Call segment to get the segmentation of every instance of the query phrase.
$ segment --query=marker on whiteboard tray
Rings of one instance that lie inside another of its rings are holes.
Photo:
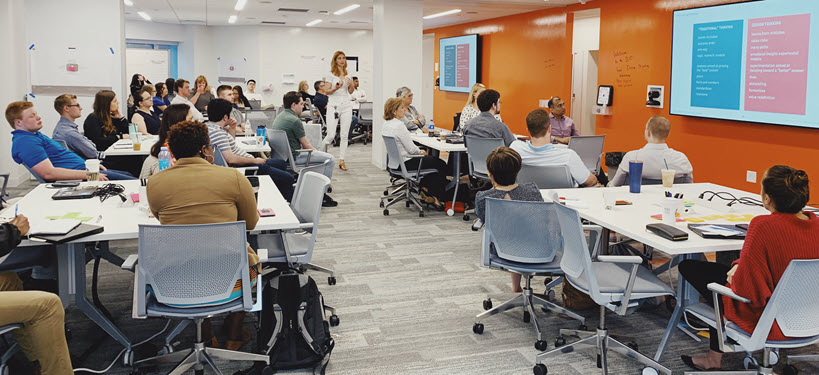
[[[109,47],[110,52],[113,54],[115,54],[113,48],[111,47]]]

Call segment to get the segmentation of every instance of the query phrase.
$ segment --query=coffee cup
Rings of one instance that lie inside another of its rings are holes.
[[[99,181],[100,171],[100,160],[96,159],[89,159],[85,161],[86,171],[86,177],[87,181]]]
[[[673,198],[664,198],[662,205],[662,221],[664,224],[673,225],[676,223],[676,214],[681,202],[681,200]]]
[[[673,187],[673,184],[675,176],[675,170],[671,169],[661,169],[662,181],[663,188],[664,187],[669,188]]]
[[[615,208],[616,204],[616,198],[613,191],[604,190],[603,193],[604,206],[606,210],[612,210]]]

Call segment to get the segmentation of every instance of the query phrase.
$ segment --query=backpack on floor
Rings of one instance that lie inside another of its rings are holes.
[[[257,338],[257,350],[270,356],[270,369],[277,370],[313,368],[315,373],[324,374],[334,343],[329,330],[330,325],[325,315],[325,307],[323,298],[312,278],[296,270],[274,271],[264,284],[262,294],[262,308],[259,319],[259,330]],[[265,364],[257,363],[251,368],[240,374],[264,374]]]

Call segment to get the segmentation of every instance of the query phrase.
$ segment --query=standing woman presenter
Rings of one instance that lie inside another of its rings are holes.
[[[344,161],[345,154],[348,143],[348,135],[352,120],[352,99],[351,95],[355,88],[352,79],[347,76],[347,64],[346,55],[341,51],[336,51],[331,61],[331,76],[329,80],[331,88],[325,93],[329,98],[327,108],[327,134],[323,141],[325,148],[332,142],[336,134],[336,128],[340,121],[340,138],[339,168],[344,171],[348,170]]]

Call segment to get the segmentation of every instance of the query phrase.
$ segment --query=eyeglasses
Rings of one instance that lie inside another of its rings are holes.
[[[152,97],[146,97],[148,98],[144,98],[140,101],[152,100]]]
[[[80,107],[80,104],[72,104],[70,105],[66,105],[69,107]]]

